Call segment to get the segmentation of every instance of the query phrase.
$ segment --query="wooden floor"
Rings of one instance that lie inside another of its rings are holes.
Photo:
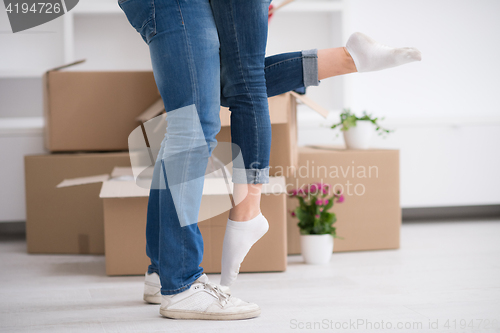
[[[282,273],[241,273],[232,291],[237,297],[260,304],[262,315],[255,319],[231,322],[169,320],[160,316],[158,306],[145,304],[142,300],[143,277],[106,277],[104,273],[104,260],[103,256],[26,255],[24,240],[0,240],[0,332],[45,332],[49,333],[90,332],[306,332],[316,331],[367,332],[500,332],[488,327],[493,319],[500,327],[500,220],[482,221],[434,222],[402,224],[401,249],[393,250],[335,253],[328,266],[311,266],[303,264],[301,256],[289,256],[289,269]],[[218,284],[220,275],[210,274],[211,279]]]

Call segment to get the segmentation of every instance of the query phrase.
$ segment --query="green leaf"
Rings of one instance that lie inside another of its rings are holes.
[[[334,203],[334,201],[335,197],[332,197],[328,199],[328,203],[326,206],[325,204],[324,211],[326,211],[333,207]]]

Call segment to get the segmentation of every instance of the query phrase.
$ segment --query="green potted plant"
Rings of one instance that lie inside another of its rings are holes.
[[[367,149],[369,146],[371,137],[374,131],[381,135],[387,134],[393,131],[384,128],[378,124],[378,121],[384,119],[375,118],[363,111],[363,115],[360,117],[356,116],[349,108],[344,108],[340,116],[340,122],[331,126],[332,129],[339,127],[343,134],[347,149]]]
[[[311,264],[324,264],[329,262],[332,254],[334,244],[333,242],[334,238],[341,238],[336,233],[336,229],[333,225],[336,221],[336,215],[331,210],[335,202],[340,203],[344,202],[344,195],[339,191],[330,195],[331,185],[322,183],[315,183],[290,191],[289,195],[298,199],[300,205],[290,212],[292,216],[297,217],[299,221],[297,225],[300,229],[301,245],[302,254],[306,263]]]

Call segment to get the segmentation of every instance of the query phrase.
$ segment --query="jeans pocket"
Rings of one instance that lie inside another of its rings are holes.
[[[129,22],[141,35],[144,41],[148,44],[151,39],[156,33],[155,8],[154,4],[154,0],[119,0],[118,4],[125,14]]]

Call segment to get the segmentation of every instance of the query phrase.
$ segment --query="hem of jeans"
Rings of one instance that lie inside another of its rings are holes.
[[[318,59],[317,55],[318,49],[311,49],[309,50],[303,50],[302,53],[303,73],[303,77],[304,87],[313,86],[318,86],[320,82],[318,78]]]
[[[261,169],[248,169],[234,168],[233,166],[232,182],[239,184],[264,184],[269,183],[269,167]]]
[[[159,275],[159,271],[157,270],[152,269],[148,268],[147,273],[149,275],[155,273]]]
[[[165,290],[167,289],[161,289],[161,295],[174,295],[182,292],[190,288],[191,286],[203,273],[198,276],[191,282],[179,288],[175,289]]]

